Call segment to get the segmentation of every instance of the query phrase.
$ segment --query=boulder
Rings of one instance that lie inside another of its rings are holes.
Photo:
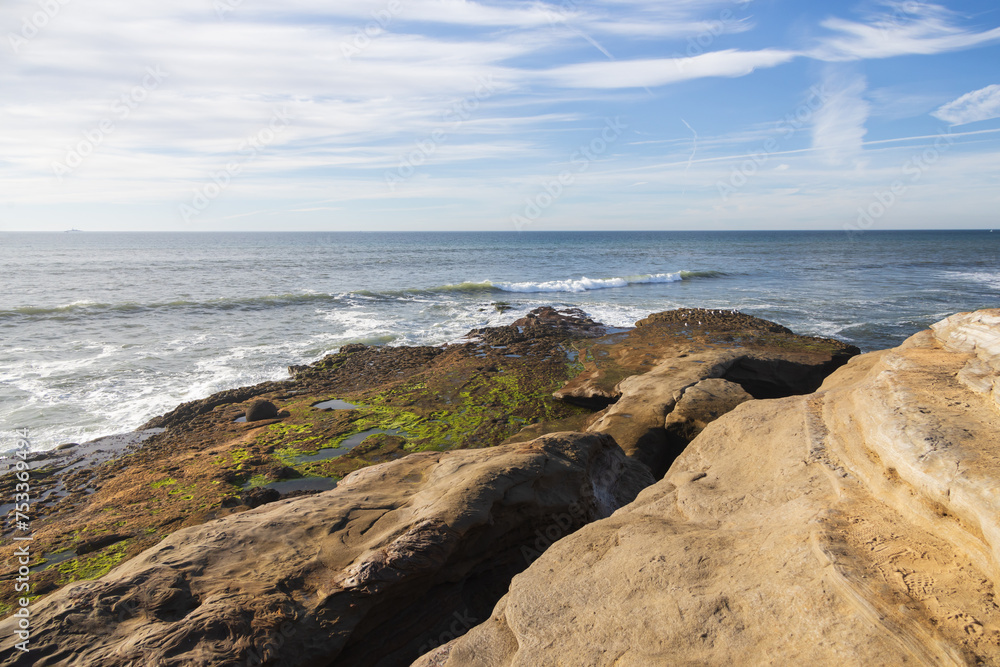
[[[261,507],[260,506],[278,501],[281,496],[280,492],[272,488],[260,487],[251,489],[241,495],[241,500],[243,504],[251,508]]]
[[[419,453],[351,473],[333,491],[284,501],[178,531],[96,581],[72,584],[31,607],[31,653],[14,649],[16,617],[0,622],[0,660],[6,665],[68,664],[108,667],[132,665],[221,666],[253,664],[308,665],[404,665],[484,619],[516,575],[552,543],[591,521],[609,516],[654,480],[646,469],[626,457],[609,436],[558,432],[530,442],[485,449]]]
[[[265,400],[255,400],[249,406],[246,411],[245,417],[247,422],[252,422],[270,419],[274,419],[278,417],[278,409],[272,402]]]
[[[1000,664],[1000,610],[995,599],[1000,567],[1000,414],[997,401],[1000,310],[956,315],[891,350],[862,355],[837,371],[814,394],[745,403],[708,425],[673,463],[664,479],[643,491],[633,504],[557,542],[515,580],[490,617],[467,634],[425,655],[413,665],[483,666],[614,665],[619,667],[680,664],[967,665]]]

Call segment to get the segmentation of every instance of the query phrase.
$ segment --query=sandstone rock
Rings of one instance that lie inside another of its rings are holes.
[[[611,434],[626,453],[649,466],[657,478],[663,475],[676,454],[678,433],[698,431],[697,425],[682,426],[678,417],[673,420],[673,435],[667,435],[664,422],[686,390],[706,379],[721,378],[737,383],[755,398],[771,398],[815,391],[826,376],[860,351],[856,348],[838,341],[796,335],[780,325],[736,312],[683,309],[655,314],[638,322],[636,329],[612,334],[578,344],[585,370],[554,394],[561,399],[591,404],[601,399],[613,403],[589,426],[590,431]]]
[[[462,637],[422,657],[415,665],[483,666],[614,665],[619,667],[680,664],[957,665],[1000,664],[1000,611],[995,598],[1000,568],[1000,415],[996,401],[1000,310],[954,316],[892,350],[860,356],[833,374],[815,394],[745,403],[706,427],[657,484],[644,490],[634,503],[556,543],[514,582],[489,619]]]
[[[532,442],[478,450],[421,453],[355,472],[327,493],[277,503],[179,531],[97,581],[70,585],[33,606],[31,653],[14,650],[16,617],[0,623],[0,659],[6,665],[66,664],[108,667],[136,664],[174,666],[268,664],[297,665],[405,665],[432,646],[486,617],[514,575],[551,542],[631,501],[653,478],[603,434],[550,434]]]
[[[273,419],[278,417],[278,412],[277,408],[272,402],[264,400],[254,400],[247,409],[245,417],[247,422],[251,422],[260,421],[268,419]]]
[[[668,446],[664,451],[664,460],[656,463],[656,467],[665,470],[669,465],[708,424],[734,409],[739,405],[754,398],[739,385],[720,378],[715,378],[701,381],[685,389],[666,418],[664,425]]]

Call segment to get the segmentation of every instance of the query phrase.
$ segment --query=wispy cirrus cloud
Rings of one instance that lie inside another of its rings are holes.
[[[829,18],[821,22],[821,26],[834,33],[822,40],[821,45],[809,53],[815,58],[828,61],[843,61],[886,58],[907,55],[930,55],[966,49],[1000,40],[1000,27],[982,31],[959,26],[961,17],[956,13],[940,5],[922,2],[885,2],[882,12],[870,14],[866,23],[839,18]]]
[[[863,98],[868,84],[863,76],[836,70],[828,70],[822,87],[827,99],[815,113],[813,121],[813,149],[821,152],[827,162],[834,165],[845,164],[860,155],[867,130],[865,126],[870,112],[870,104]]]
[[[0,181],[5,203],[40,211],[51,205],[105,207],[142,204],[168,221],[176,218],[176,205],[228,161],[277,109],[288,107],[291,123],[240,174],[212,214],[220,221],[286,210],[321,225],[330,218],[308,217],[343,202],[344,221],[383,198],[409,212],[459,205],[454,224],[503,207],[519,187],[531,192],[595,136],[606,117],[627,116],[631,132],[577,178],[580,193],[619,204],[659,186],[671,202],[696,195],[701,182],[711,200],[731,165],[763,152],[787,160],[785,170],[768,161],[739,197],[748,197],[757,183],[775,182],[773,193],[791,193],[805,173],[830,190],[874,172],[853,170],[862,149],[873,166],[890,144],[863,143],[868,127],[877,143],[905,133],[918,138],[929,129],[886,127],[895,117],[918,124],[943,102],[985,84],[973,75],[927,87],[907,76],[893,79],[895,62],[868,69],[872,92],[858,69],[830,79],[832,98],[813,118],[789,123],[815,78],[815,61],[853,61],[919,53],[944,53],[990,44],[997,32],[934,4],[882,4],[879,14],[848,13],[841,7],[710,0],[290,0],[279,5],[241,0],[181,0],[159,5],[91,0],[66,3],[36,36],[1,57],[0,88],[13,92],[0,100]],[[160,67],[170,76],[125,118],[116,115],[115,102],[141,83],[146,67]],[[114,120],[113,131],[101,136],[80,168],[59,181],[51,166],[82,146],[107,117]],[[0,36],[17,33],[40,8],[37,0],[0,3]],[[992,114],[989,99],[969,95],[938,110],[950,123]],[[398,191],[388,191],[384,176],[417,151],[426,161]],[[991,62],[992,53],[940,55],[940,60]],[[789,36],[813,28],[823,36],[804,45]],[[985,147],[993,134],[968,138]],[[417,214],[392,224],[419,224]],[[620,170],[627,182],[618,183],[609,170]],[[485,80],[490,93],[475,97]]]
[[[691,57],[581,63],[550,69],[541,73],[541,78],[554,85],[566,87],[607,89],[653,87],[695,79],[713,77],[738,77],[748,75],[760,68],[768,68],[789,62],[798,56],[797,52],[772,49],[756,51],[742,51],[732,49],[711,52]]]
[[[992,119],[1000,117],[1000,85],[995,84],[966,94],[951,102],[941,107],[931,115],[953,126]]]

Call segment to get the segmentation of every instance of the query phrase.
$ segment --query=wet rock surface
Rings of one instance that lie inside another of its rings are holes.
[[[280,498],[316,493],[357,469],[424,451],[491,447],[515,435],[526,425],[535,425],[537,433],[576,429],[590,412],[554,399],[551,394],[575,372],[565,356],[570,335],[594,325],[549,309],[530,328],[528,337],[514,325],[477,332],[488,337],[513,341],[507,345],[477,341],[443,347],[390,348],[351,344],[298,372],[292,379],[230,390],[183,405],[146,423],[138,434],[115,436],[36,455],[31,462],[33,503],[32,594],[42,596],[76,580],[97,578],[180,529],[250,509]],[[11,613],[17,564],[10,538],[16,526],[4,507],[6,539],[0,542],[0,583],[0,614]],[[85,554],[76,553],[80,544],[123,533],[129,538]],[[356,409],[320,410],[311,406],[332,399],[349,399]],[[262,419],[238,422],[257,403],[271,404]],[[15,477],[0,476],[0,494],[13,499]],[[286,488],[288,481],[306,478],[299,487]]]
[[[245,422],[252,422],[261,421],[267,419],[276,419],[279,415],[277,407],[272,402],[264,400],[254,400],[248,407],[245,414]]]

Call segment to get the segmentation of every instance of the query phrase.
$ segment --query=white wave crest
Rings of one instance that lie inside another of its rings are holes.
[[[493,283],[495,288],[508,292],[528,293],[571,292],[576,293],[594,290],[625,287],[632,284],[669,283],[683,281],[682,274],[678,273],[649,274],[627,277],[616,277],[604,279],[593,279],[585,277],[564,280],[541,282]]]

